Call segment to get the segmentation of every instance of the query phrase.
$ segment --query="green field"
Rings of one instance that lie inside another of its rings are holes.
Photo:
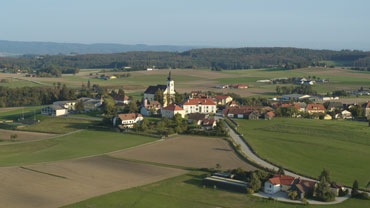
[[[62,117],[57,117],[41,116],[42,119],[40,123],[29,125],[23,127],[22,130],[39,132],[52,133],[61,134],[70,132],[75,131],[81,129],[87,129],[87,128],[95,123],[94,121],[85,120],[81,119],[66,118]]]
[[[29,117],[33,117],[35,113],[39,112],[43,106],[32,106],[30,107],[23,107],[12,110],[11,110],[0,112],[0,120],[15,120],[22,117],[23,114],[25,118]]]
[[[35,163],[70,159],[110,152],[135,146],[145,143],[155,141],[155,138],[135,135],[104,131],[82,130],[82,131],[65,136],[33,142],[5,145],[0,145],[0,166],[25,165]]]
[[[24,80],[21,80],[9,78],[6,78],[4,79],[8,81],[6,82],[0,82],[0,86],[13,88],[20,87],[29,87],[42,86],[42,85],[32,82]]]
[[[311,206],[306,206],[275,201],[256,197],[249,195],[220,190],[215,190],[211,188],[202,188],[202,179],[206,176],[206,172],[193,171],[187,174],[158,182],[153,184],[143,186],[120,191],[97,197],[64,207],[65,208],[86,208],[90,207],[97,208],[115,208],[119,207],[142,208],[150,207],[153,208],[199,208],[213,208],[217,207],[240,208],[244,208],[248,207],[252,208],[261,208],[270,207],[274,208],[315,207],[319,208],[324,207],[331,208],[370,207],[370,201],[351,199],[337,205]]]
[[[258,155],[276,164],[305,175],[313,177],[317,177],[324,168],[330,170],[333,180],[339,183],[350,186],[353,184],[354,179],[358,179],[361,187],[365,187],[370,179],[370,129],[366,122],[344,121],[332,121],[301,119],[287,119],[279,118],[270,121],[262,120],[257,121],[240,119],[235,120],[240,124],[239,130]]]

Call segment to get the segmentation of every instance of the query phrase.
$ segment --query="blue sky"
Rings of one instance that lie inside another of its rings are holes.
[[[311,48],[352,49],[370,50],[370,1],[366,0],[225,0],[31,0],[2,0],[1,4],[0,21],[0,40],[39,41],[86,43],[107,43],[142,44],[198,45],[228,47],[261,46],[289,46]]]

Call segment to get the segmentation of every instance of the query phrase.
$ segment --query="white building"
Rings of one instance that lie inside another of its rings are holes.
[[[274,194],[280,191],[284,191],[285,192],[289,190],[293,183],[295,179],[295,178],[291,176],[287,176],[283,175],[275,174],[274,177],[270,178],[269,180],[265,182],[264,187],[264,192],[268,194]]]
[[[122,95],[115,95],[117,96],[113,96],[115,97],[113,98],[115,102],[115,104],[126,104],[126,105],[130,103],[131,101],[128,96]]]
[[[67,115],[68,113],[68,109],[61,107],[63,106],[57,105],[49,105],[51,106],[47,106],[41,109],[41,114],[43,115],[56,116],[60,116]]]
[[[168,76],[167,85],[163,85],[149,86],[144,93],[144,100],[153,101],[155,100],[155,94],[159,89],[162,93],[163,97],[163,105],[164,107],[168,105],[169,104],[171,104],[175,97],[176,92],[175,91],[174,81],[171,77],[171,71],[170,71]]]
[[[53,105],[58,105],[68,110],[69,111],[75,110],[75,104],[78,102],[75,100],[71,100],[69,101],[57,101],[53,102]]]
[[[123,128],[132,128],[135,126],[133,125],[140,122],[144,119],[142,115],[137,113],[129,113],[127,114],[118,114],[113,120],[113,126],[122,125]]]
[[[173,118],[176,114],[180,114],[183,119],[185,117],[185,113],[184,109],[179,106],[178,106],[174,104],[171,104],[161,109],[161,111],[162,117],[167,118]]]
[[[217,109],[216,103],[210,98],[191,98],[193,99],[189,99],[182,103],[182,107],[185,111],[186,114],[195,113],[201,113],[205,114],[216,113]]]

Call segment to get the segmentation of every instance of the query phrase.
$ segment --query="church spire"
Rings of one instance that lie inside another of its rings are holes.
[[[171,81],[172,80],[171,75],[171,69],[170,69],[168,77],[168,81]]]

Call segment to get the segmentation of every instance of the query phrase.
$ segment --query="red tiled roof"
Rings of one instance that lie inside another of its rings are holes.
[[[134,120],[138,117],[142,117],[142,115],[137,113],[130,113],[126,114],[118,114],[119,119],[123,121],[126,120]]]
[[[291,185],[295,179],[295,178],[291,176],[287,176],[283,175],[275,174],[274,177],[269,179],[270,180],[268,181],[274,185]]]
[[[299,104],[282,104],[279,106],[284,108],[293,107],[297,109],[298,111],[300,108]]]
[[[172,111],[176,111],[185,110],[179,106],[178,106],[174,104],[171,104],[167,106],[162,109]]]
[[[323,104],[308,104],[306,108],[308,110],[323,110],[324,112],[325,108]]]
[[[274,117],[275,116],[274,112],[270,111],[265,114],[270,117]]]
[[[116,95],[116,97],[115,95],[113,99],[115,100],[122,101],[129,100],[129,97],[127,96],[120,95]]]
[[[184,105],[216,105],[216,103],[210,98],[191,98],[193,99],[189,99],[182,104]]]
[[[213,119],[203,119],[202,123],[203,123],[204,126],[213,126],[215,122],[215,120]]]
[[[216,95],[215,98],[219,100],[227,99],[227,98],[231,96],[221,95]]]

